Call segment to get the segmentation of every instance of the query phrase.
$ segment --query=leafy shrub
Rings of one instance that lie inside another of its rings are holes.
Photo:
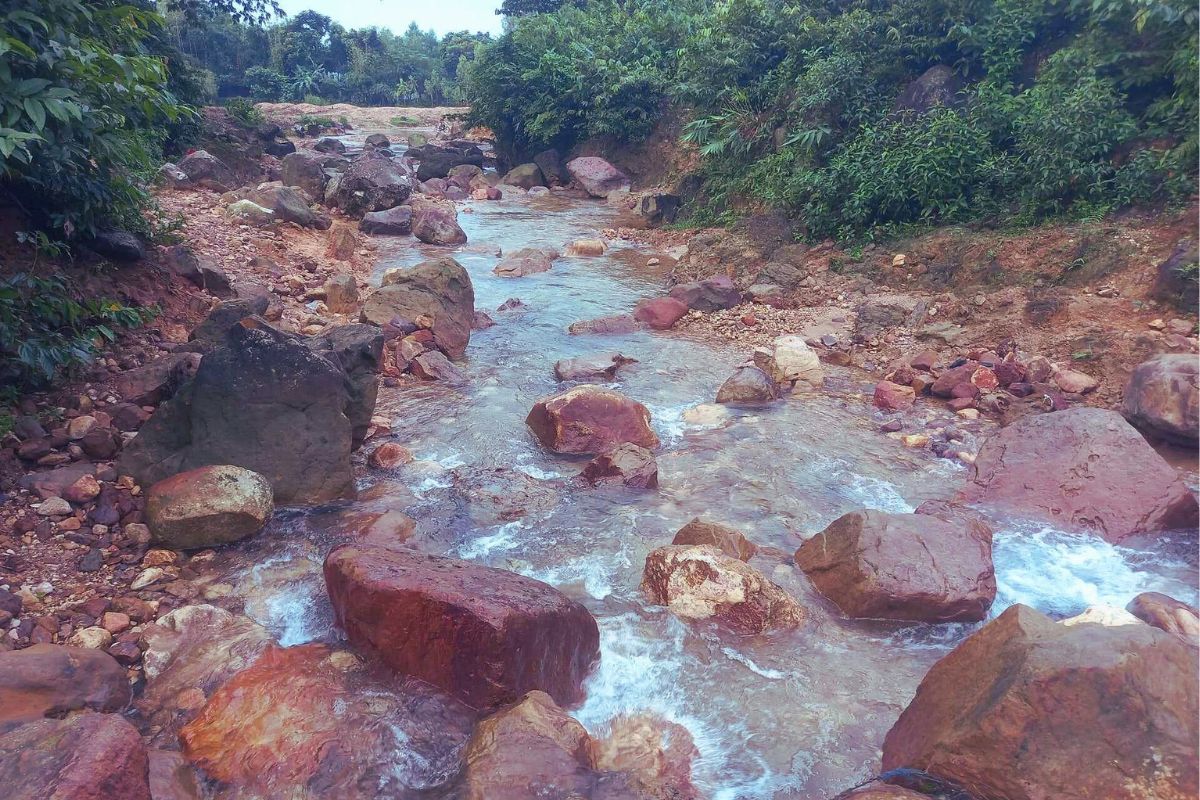
[[[287,77],[278,71],[262,66],[255,65],[245,70],[244,75],[244,80],[252,100],[256,102],[279,102],[285,94],[287,83]]]
[[[315,94],[306,94],[301,98],[301,102],[308,104],[320,106],[328,105],[329,102],[320,96]]]
[[[90,361],[102,343],[115,340],[117,329],[136,327],[153,317],[152,310],[127,307],[113,300],[80,297],[65,279],[56,277],[46,278],[19,273],[0,280],[0,384],[29,386],[42,384],[54,378],[63,370]]]
[[[230,115],[243,124],[249,127],[254,127],[261,124],[264,120],[262,112],[254,106],[253,102],[246,98],[237,97],[226,100],[224,106]]]

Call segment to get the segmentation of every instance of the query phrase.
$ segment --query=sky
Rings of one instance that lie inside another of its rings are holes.
[[[501,17],[494,13],[502,0],[278,0],[280,6],[290,15],[310,9],[330,17],[347,28],[386,27],[399,34],[415,20],[422,30],[434,29],[439,35],[458,30],[487,31],[497,35],[501,29]]]

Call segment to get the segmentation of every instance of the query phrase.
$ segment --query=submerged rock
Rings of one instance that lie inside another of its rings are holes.
[[[145,509],[146,521],[156,540],[172,549],[184,550],[210,547],[240,540],[256,533],[265,525],[273,510],[273,494],[270,485],[264,477],[247,469],[226,465],[202,467],[172,476],[151,486],[147,492]]]
[[[512,573],[448,558],[408,551],[349,545],[334,550],[325,561],[325,580],[337,620],[354,645],[378,655],[391,668],[441,687],[475,708],[488,708],[510,701],[533,689],[542,690],[566,705],[582,698],[581,682],[599,655],[597,626],[589,611],[547,584]]]
[[[119,715],[85,712],[62,719],[41,719],[0,736],[0,782],[7,800],[151,800],[147,751],[136,728]]]
[[[1027,417],[1003,429],[984,442],[971,469],[970,482],[960,494],[964,502],[977,503],[1022,516],[1034,516],[1070,529],[1091,531],[1114,544],[1134,534],[1197,526],[1197,500],[1168,463],[1115,411],[1080,407],[1069,410]]]
[[[525,421],[542,445],[553,452],[577,454],[602,454],[626,442],[650,449],[658,448],[659,439],[650,426],[650,415],[645,406],[616,392],[589,385],[584,385],[538,400]]]
[[[606,381],[614,379],[619,369],[627,364],[636,363],[636,359],[629,358],[617,353],[607,353],[561,360],[555,363],[554,368],[555,377],[559,382],[574,381]]]
[[[794,559],[817,589],[849,616],[934,622],[984,620],[998,590],[992,560],[992,531],[980,520],[964,514],[955,519],[942,519],[926,514],[892,514],[874,510],[862,510],[843,515],[798,548]]]
[[[640,324],[633,316],[626,314],[619,314],[588,320],[582,320],[571,324],[568,328],[568,332],[573,335],[588,334],[622,334],[634,332],[640,329]]]
[[[1125,389],[1122,410],[1130,421],[1158,435],[1195,446],[1200,435],[1200,365],[1195,355],[1180,354],[1158,355],[1135,368]]]
[[[556,250],[540,248],[521,248],[505,255],[493,270],[495,274],[501,277],[515,278],[549,271],[559,254]]]
[[[1196,650],[1177,637],[1143,624],[1058,623],[1025,606],[1015,604],[936,663],[918,687],[916,695],[886,737],[883,748],[883,770],[914,767],[963,785],[979,796],[1023,800],[1133,800],[1194,797],[1198,791]]]
[[[631,488],[642,489],[656,488],[658,484],[658,467],[654,455],[650,450],[632,443],[626,443],[618,446],[608,453],[602,454],[591,461],[580,474],[580,478],[587,484],[594,487],[599,485],[619,483]]]
[[[758,634],[772,628],[797,626],[803,623],[806,616],[802,607],[779,586],[769,581],[753,567],[711,545],[680,546],[670,545],[655,549],[647,556],[642,583],[643,590],[653,602],[667,606],[676,615],[689,620],[711,619],[742,635]]]
[[[115,712],[124,709],[130,703],[131,693],[125,671],[111,656],[102,651],[50,644],[37,644],[24,649],[0,653],[0,732],[7,731],[26,723],[46,717],[60,717],[70,712],[84,709],[101,712]]]

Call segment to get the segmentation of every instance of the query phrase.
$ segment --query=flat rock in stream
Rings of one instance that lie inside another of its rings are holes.
[[[650,426],[650,414],[645,406],[617,392],[586,384],[538,400],[525,421],[539,442],[549,450],[559,453],[598,455],[610,451],[619,445],[628,442],[653,450],[659,446],[659,439]]]
[[[582,682],[599,654],[599,629],[588,610],[547,584],[510,572],[414,551],[350,545],[335,549],[326,559],[324,570],[327,588],[337,621],[352,644],[374,654],[398,673],[414,676],[442,688],[476,708],[490,708],[514,700],[532,689],[545,691],[558,702],[569,704],[582,699]]]
[[[501,277],[515,278],[549,271],[560,255],[557,250],[540,248],[522,248],[506,254],[496,266],[492,272]]]
[[[578,382],[609,381],[615,378],[619,369],[628,364],[637,363],[636,359],[629,358],[619,353],[605,353],[560,360],[554,364],[555,378],[561,382],[574,381]]]

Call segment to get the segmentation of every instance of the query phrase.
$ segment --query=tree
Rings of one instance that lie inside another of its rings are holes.
[[[503,0],[502,6],[497,10],[496,14],[514,18],[533,14],[552,13],[569,4],[581,7],[585,4],[586,0]]]

